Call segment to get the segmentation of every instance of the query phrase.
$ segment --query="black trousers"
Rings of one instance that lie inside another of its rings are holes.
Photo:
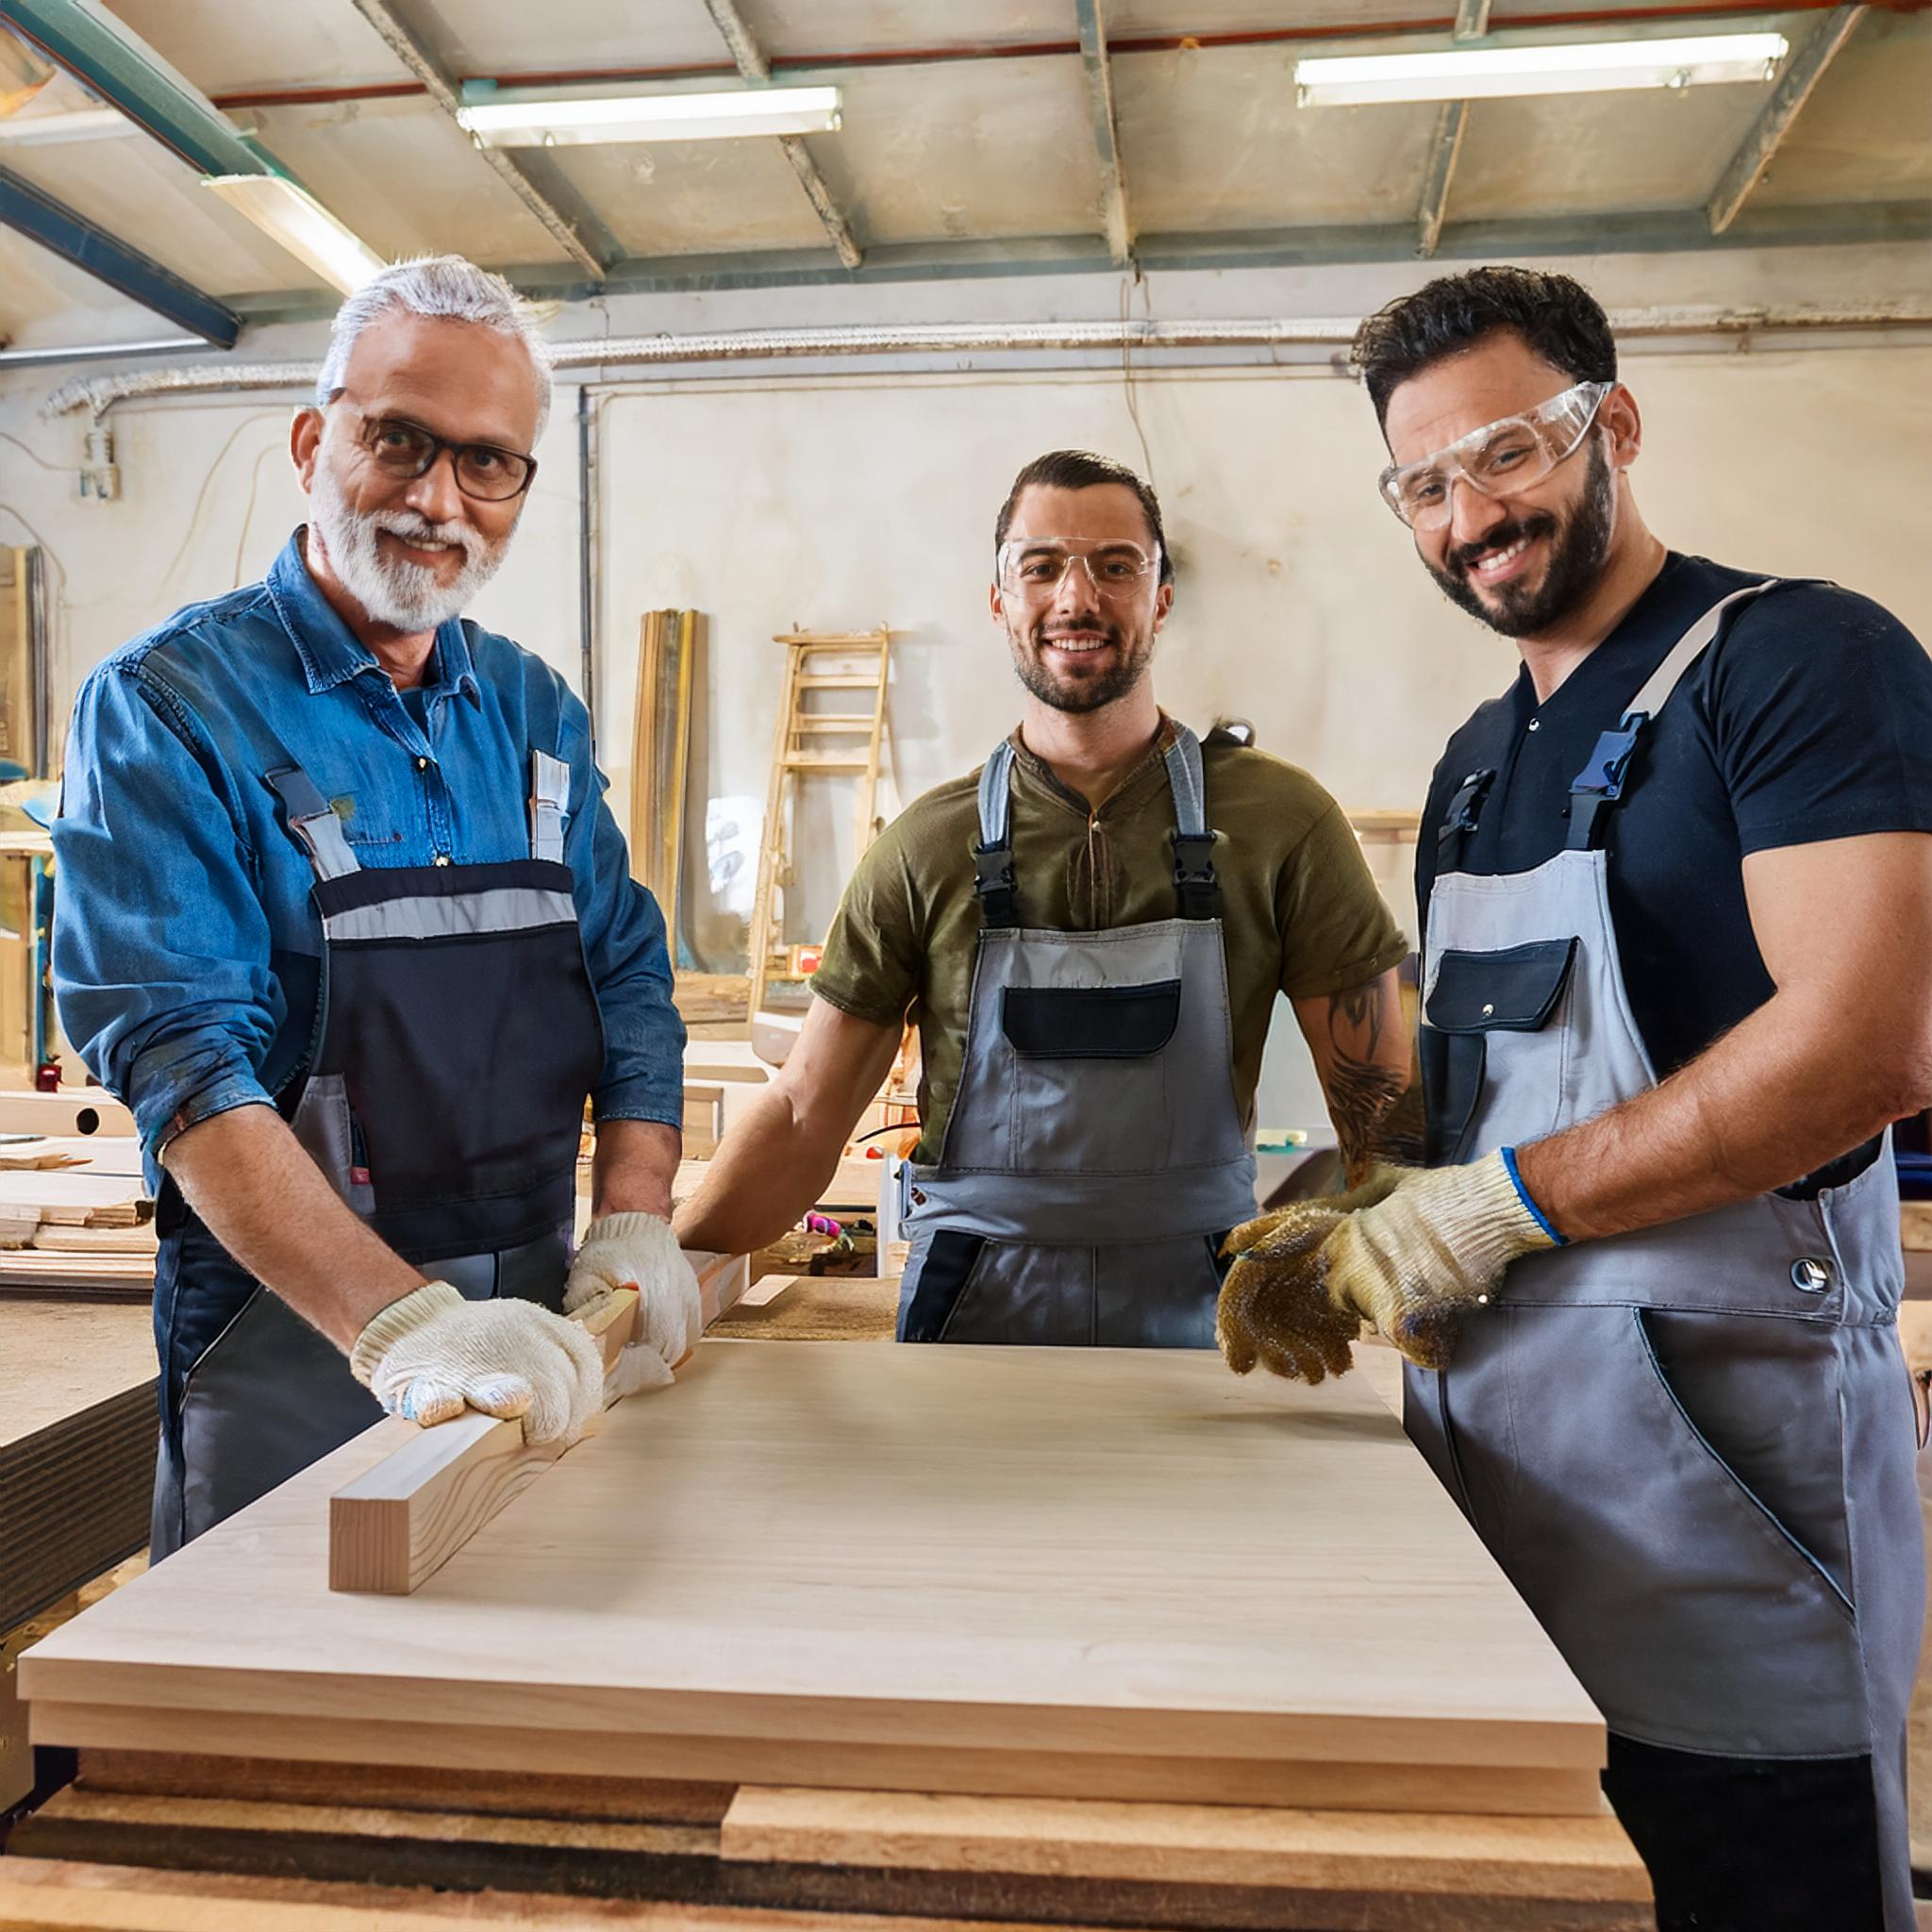
[[[1602,1787],[1651,1874],[1660,1932],[1883,1932],[1875,1796],[1870,1757],[1814,1759],[1733,1758],[1677,1751],[1634,1741],[1611,1733]]]

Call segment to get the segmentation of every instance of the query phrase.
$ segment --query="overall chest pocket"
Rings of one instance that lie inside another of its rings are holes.
[[[1579,941],[1572,938],[1530,942],[1494,951],[1449,950],[1441,955],[1425,999],[1419,1042],[1427,1108],[1425,1157],[1431,1166],[1473,1158],[1470,1141],[1486,1097],[1499,1103],[1494,1120],[1483,1123],[1481,1150],[1550,1133],[1562,1105],[1567,1036],[1563,1027],[1551,1028],[1572,977]]]
[[[1182,981],[1173,978],[1133,985],[1088,987],[1008,986],[1001,999],[1001,1030],[1012,1057],[1011,1127],[1015,1166],[1029,1172],[1129,1173],[1165,1166],[1172,1156],[1165,1054],[1180,1024]]]

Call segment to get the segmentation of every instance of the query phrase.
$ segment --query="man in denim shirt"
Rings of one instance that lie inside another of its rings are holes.
[[[388,269],[341,308],[313,404],[295,418],[291,452],[313,508],[262,581],[179,612],[98,667],[76,703],[56,841],[61,889],[53,965],[62,1024],[99,1079],[133,1109],[159,1201],[156,1313],[164,1424],[153,1540],[164,1556],[389,1411],[430,1424],[470,1408],[523,1419],[529,1441],[569,1439],[607,1395],[599,1357],[570,1313],[636,1281],[645,1319],[612,1379],[624,1390],[663,1383],[698,1331],[697,1289],[666,1219],[681,1140],[682,1040],[658,908],[634,881],[590,750],[586,708],[537,657],[458,616],[501,562],[528,493],[550,388],[541,346],[508,284],[455,257]],[[572,1261],[575,1161],[586,1094],[597,1120],[592,1227]]]

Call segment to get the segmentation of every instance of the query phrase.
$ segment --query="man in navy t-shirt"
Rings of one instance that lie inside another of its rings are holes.
[[[1492,267],[1433,282],[1364,324],[1355,352],[1389,448],[1380,490],[1447,597],[1521,648],[1516,682],[1457,731],[1432,785],[1419,845],[1426,1169],[1384,1169],[1352,1195],[1298,1207],[1240,1231],[1220,1313],[1223,1346],[1236,1369],[1286,1363],[1286,1340],[1370,1320],[1407,1356],[1406,1426],[1602,1709],[1611,1732],[1606,1790],[1653,1874],[1660,1926],[1902,1931],[1912,1924],[1904,1729],[1921,1633],[1924,1563],[1914,1477],[1914,1387],[1895,1332],[1903,1267],[1888,1124],[1932,1102],[1932,660],[1892,615],[1853,591],[1678,555],[1646,528],[1630,485],[1642,428],[1602,308],[1570,277]]]

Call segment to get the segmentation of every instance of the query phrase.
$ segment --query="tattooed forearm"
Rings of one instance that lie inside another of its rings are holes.
[[[1328,1108],[1351,1187],[1363,1178],[1372,1160],[1388,1156],[1383,1126],[1406,1091],[1407,1081],[1384,1067],[1339,1053],[1330,1065],[1324,1085]]]
[[[1393,973],[1325,998],[1296,1002],[1297,1013],[1314,1058],[1351,1186],[1360,1180],[1374,1160],[1421,1161],[1421,1099],[1411,1078],[1410,1055]]]

